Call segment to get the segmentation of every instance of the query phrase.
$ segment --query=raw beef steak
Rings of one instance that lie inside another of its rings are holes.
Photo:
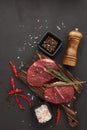
[[[42,60],[38,60],[32,64],[29,68],[27,72],[27,82],[32,86],[40,87],[44,85],[42,84],[44,84],[50,81],[54,78],[52,75],[47,72],[46,67],[47,66],[50,68],[57,70],[58,68],[58,67],[54,61],[50,59],[40,59]]]
[[[57,87],[59,86],[55,87],[57,86],[54,87],[46,88],[44,92],[44,97],[46,101],[56,104],[67,103],[73,98],[74,94],[74,90],[73,86],[65,86]]]

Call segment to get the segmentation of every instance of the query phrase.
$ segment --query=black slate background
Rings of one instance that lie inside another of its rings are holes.
[[[25,51],[19,52],[18,49],[20,47],[24,47],[24,41],[30,42],[30,40],[27,35],[31,34],[34,36],[41,34],[41,38],[40,36],[37,41],[39,42],[47,31],[50,31],[63,40],[63,45],[61,49],[56,55],[53,59],[58,63],[62,63],[63,56],[66,48],[67,42],[67,38],[68,32],[77,27],[83,34],[83,38],[79,46],[78,53],[78,59],[77,66],[73,68],[69,66],[69,70],[74,74],[80,78],[85,81],[87,80],[87,25],[87,1],[85,0],[0,0],[0,79],[1,83],[0,88],[0,130],[39,130],[43,129],[44,130],[48,129],[48,130],[52,129],[57,130],[86,130],[87,128],[87,89],[85,84],[84,89],[81,95],[76,103],[75,107],[78,113],[78,117],[80,121],[80,123],[78,127],[74,128],[69,127],[66,120],[64,113],[62,112],[61,120],[58,126],[56,128],[54,124],[55,122],[55,118],[49,123],[48,123],[44,125],[38,125],[37,122],[25,102],[22,103],[25,105],[26,110],[22,111],[18,109],[17,105],[14,105],[16,100],[12,99],[13,103],[9,104],[7,100],[7,91],[10,90],[9,78],[12,74],[8,63],[10,61],[8,60],[13,60],[18,69],[20,62],[17,58],[19,55],[23,61],[25,65],[29,63],[30,65],[35,57],[37,47],[25,47]],[[34,95],[26,86],[17,80],[16,81],[15,80],[16,84],[19,88],[24,88],[26,94],[29,92]],[[61,29],[60,32],[56,27],[57,25],[61,26],[61,25],[62,20],[63,21],[66,27]],[[37,104],[40,100],[36,97],[34,97],[33,104]],[[40,29],[35,29],[35,27],[38,27],[38,24],[44,26]],[[44,28],[46,27],[45,19],[47,22],[48,29]],[[35,22],[39,19],[40,23]],[[55,112],[55,107],[53,110]],[[55,116],[55,113],[53,115]]]

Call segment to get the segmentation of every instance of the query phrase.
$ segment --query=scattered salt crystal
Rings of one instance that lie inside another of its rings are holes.
[[[76,28],[75,27],[75,31],[78,31],[80,29]]]
[[[61,26],[64,26],[64,22],[60,23],[63,25]]]
[[[38,36],[37,36],[35,37],[34,38],[34,39],[38,39]]]
[[[40,22],[39,18],[38,20],[37,18],[37,22]]]
[[[33,48],[35,46],[32,45],[31,47]]]
[[[20,59],[19,55],[18,57],[17,55],[17,59]]]
[[[61,24],[63,29],[64,28],[66,27],[63,21]]]
[[[31,34],[29,34],[29,37],[31,37]]]
[[[68,107],[70,107],[70,104],[68,104]]]
[[[28,43],[29,46],[31,46],[31,43]]]
[[[21,69],[21,66],[19,66],[19,69]]]
[[[33,39],[33,37],[30,37],[30,39]]]
[[[37,41],[34,41],[34,45],[36,42]]]
[[[66,28],[65,24],[63,27],[64,28]]]
[[[31,99],[32,101],[34,98],[34,96],[32,96]]]
[[[62,30],[61,29],[58,25],[57,28],[58,30]]]
[[[41,37],[41,34],[39,34],[39,37]]]
[[[32,94],[28,93],[26,94],[29,96]]]
[[[77,111],[74,112],[77,114]]]
[[[24,65],[23,61],[21,61],[21,67],[25,66]]]
[[[27,44],[25,41],[24,43],[25,47]]]
[[[44,26],[40,25],[42,26],[39,26],[39,30],[40,29]]]

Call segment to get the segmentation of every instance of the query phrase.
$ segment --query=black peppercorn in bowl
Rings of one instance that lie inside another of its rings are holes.
[[[53,56],[57,53],[60,48],[62,44],[62,40],[51,33],[49,32],[47,33],[46,34],[41,41],[38,46],[42,52],[43,52],[49,56]]]

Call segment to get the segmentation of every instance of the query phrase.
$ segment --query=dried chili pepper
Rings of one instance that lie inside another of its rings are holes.
[[[15,95],[16,97],[16,101],[20,109],[23,109],[23,105],[21,103],[19,99],[19,96],[23,99],[27,101],[29,103],[30,107],[32,106],[31,101],[26,95],[22,94],[24,91],[25,90],[16,88],[15,84],[14,79],[13,77],[10,78],[10,82],[12,89],[12,90],[7,93],[10,95]]]
[[[14,89],[15,91],[16,87],[14,82],[14,78],[12,76],[10,79],[10,83],[13,91]]]
[[[8,91],[8,94],[11,95],[19,93],[21,93],[25,90],[20,89],[16,89],[15,82],[14,83],[14,78],[12,76],[10,79],[10,82],[12,89],[9,93]]]
[[[18,74],[18,73],[16,68],[12,61],[9,61],[10,66],[13,73],[17,78]]]
[[[57,126],[60,120],[61,112],[59,108],[58,108],[56,112],[56,126]]]
[[[23,106],[20,101],[17,95],[16,96],[16,101],[20,109],[23,109]]]
[[[29,103],[30,107],[32,106],[31,100],[25,95],[21,94],[23,95],[20,95],[21,97]]]
[[[10,95],[14,95],[15,94],[24,92],[24,90],[20,89],[14,89],[16,90],[11,90],[11,91],[7,93]]]

